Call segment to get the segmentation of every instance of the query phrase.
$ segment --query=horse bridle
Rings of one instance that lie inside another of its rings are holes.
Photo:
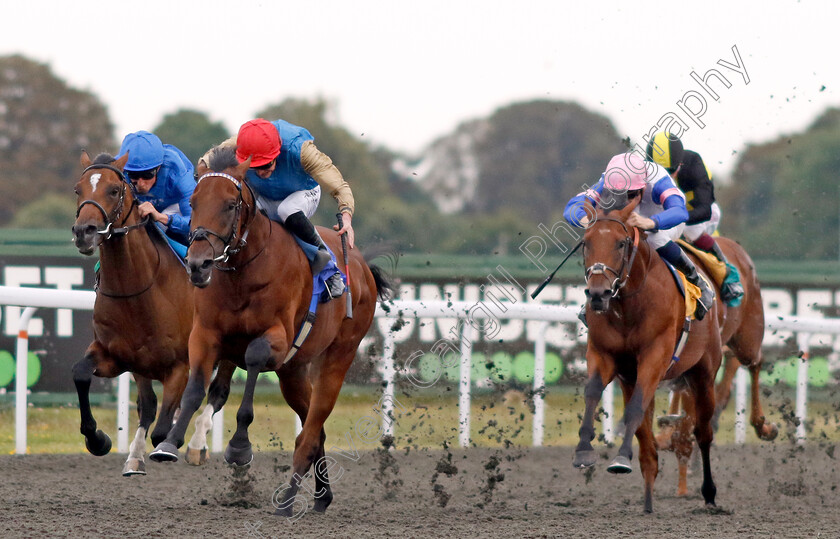
[[[116,235],[124,235],[133,229],[139,228],[146,225],[149,219],[148,217],[135,225],[123,226],[131,214],[134,208],[137,204],[137,193],[134,185],[127,181],[123,171],[109,164],[93,164],[84,169],[81,176],[84,176],[88,171],[105,169],[110,170],[117,174],[121,181],[121,189],[119,199],[115,207],[111,213],[114,213],[113,217],[95,200],[89,199],[82,201],[77,208],[76,216],[77,220],[84,205],[91,205],[100,211],[105,222],[105,229],[97,229],[97,234],[103,235],[105,240],[109,239]],[[126,184],[132,189],[133,198],[131,206],[122,221],[119,227],[113,228],[114,223],[121,217],[126,193]]]
[[[127,181],[123,171],[109,164],[93,164],[84,169],[82,176],[91,170],[107,169],[116,173],[121,180],[121,188],[119,200],[113,211],[113,218],[97,201],[90,199],[85,200],[77,207],[76,219],[84,206],[90,204],[100,211],[106,224],[105,229],[97,230],[97,234],[104,236],[103,240],[107,240],[113,237],[126,235],[132,230],[146,226],[150,220],[149,215],[134,225],[123,226],[137,205],[138,194],[134,185]],[[132,298],[141,295],[150,289],[155,284],[157,273],[160,268],[160,251],[156,249],[158,259],[155,272],[149,284],[137,292],[126,294],[112,294],[99,289],[98,292],[108,297],[120,299]],[[113,224],[119,219],[122,214],[126,192],[126,185],[132,189],[132,203],[120,226],[115,228]]]
[[[615,298],[627,282],[636,255],[638,251],[638,245],[640,236],[638,228],[633,227],[633,234],[632,238],[629,230],[625,223],[618,219],[607,217],[598,217],[598,221],[611,221],[619,223],[622,227],[626,234],[621,266],[616,270],[605,264],[600,262],[595,263],[585,269],[585,281],[588,285],[591,278],[596,275],[606,275],[610,273],[615,276],[610,285],[611,297]]]
[[[209,241],[208,236],[217,237],[223,244],[224,248],[221,254],[212,259],[215,264],[226,263],[232,255],[239,253],[247,244],[248,231],[251,221],[247,223],[240,239],[237,235],[237,231],[241,210],[244,203],[242,192],[242,183],[251,191],[252,199],[257,200],[248,182],[243,182],[228,174],[220,172],[209,172],[202,175],[197,181],[196,186],[205,179],[211,177],[219,177],[228,179],[237,187],[238,195],[235,210],[235,214],[230,232],[224,237],[217,233],[203,227],[198,227],[189,234],[189,247],[197,240]],[[234,268],[227,268],[216,265],[216,269],[231,270]],[[216,249],[211,244],[214,254]]]

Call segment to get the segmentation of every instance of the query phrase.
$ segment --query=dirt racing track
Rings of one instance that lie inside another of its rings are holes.
[[[740,447],[714,447],[712,456],[718,491],[718,509],[706,510],[699,494],[700,472],[689,477],[689,497],[675,498],[676,464],[672,454],[661,454],[652,516],[642,513],[643,486],[637,465],[632,474],[616,477],[605,472],[606,459],[589,474],[571,468],[572,449],[566,447],[414,451],[376,451],[363,453],[357,462],[331,452],[343,469],[342,476],[333,475],[334,502],[325,515],[304,510],[305,494],[294,509],[302,516],[293,522],[273,515],[272,493],[289,479],[290,453],[257,453],[250,469],[234,472],[216,455],[206,468],[148,462],[147,477],[122,478],[122,457],[114,454],[101,458],[85,455],[1,456],[0,537],[15,537],[395,537],[840,537],[840,452],[832,445],[797,447],[785,441]],[[604,457],[616,451],[602,448]]]

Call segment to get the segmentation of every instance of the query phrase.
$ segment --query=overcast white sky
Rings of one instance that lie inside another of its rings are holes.
[[[512,1],[298,1],[211,0],[57,1],[27,0],[4,3],[0,54],[19,53],[47,64],[71,86],[94,92],[107,106],[120,138],[127,132],[154,127],[165,114],[186,107],[202,110],[234,131],[260,108],[288,97],[324,97],[337,103],[339,122],[367,140],[407,152],[416,152],[463,121],[483,116],[510,102],[538,98],[574,100],[612,119],[620,133],[639,141],[665,112],[681,112],[676,103],[686,92],[701,90],[689,74],[716,68],[732,83],[729,89],[714,80],[719,102],[706,96],[705,129],[691,123],[683,138],[687,147],[700,151],[714,172],[725,177],[745,143],[762,142],[806,127],[826,106],[840,106],[839,5],[828,1],[726,2],[624,1],[608,2]],[[735,63],[732,46],[737,46],[751,82],[717,64],[720,59]]]

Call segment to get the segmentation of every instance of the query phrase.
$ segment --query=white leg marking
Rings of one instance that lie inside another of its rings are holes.
[[[129,459],[135,458],[143,462],[146,443],[146,428],[139,427],[136,433],[135,437],[130,446],[130,452],[128,458]]]
[[[189,448],[199,450],[205,449],[207,446],[207,434],[213,426],[213,422],[212,417],[215,412],[212,405],[207,404],[201,414],[195,419],[195,432],[188,445]]]

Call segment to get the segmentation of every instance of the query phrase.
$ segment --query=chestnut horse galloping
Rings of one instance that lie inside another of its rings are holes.
[[[694,396],[697,419],[694,432],[701,451],[704,475],[702,494],[707,505],[715,505],[716,488],[711,474],[709,453],[713,437],[711,421],[715,408],[714,380],[721,361],[721,346],[716,305],[702,321],[692,321],[690,334],[678,362],[671,361],[683,329],[686,312],[685,303],[667,266],[641,237],[642,231],[626,225],[626,220],[642,198],[636,196],[623,208],[610,211],[599,208],[594,222],[585,233],[583,239],[586,280],[588,335],[587,357],[588,379],[585,389],[585,410],[573,464],[577,468],[590,468],[599,459],[590,442],[595,438],[594,417],[604,388],[615,378],[619,380],[625,400],[625,434],[617,455],[606,469],[612,473],[631,473],[632,439],[635,433],[640,449],[639,459],[645,486],[644,510],[651,513],[653,488],[658,471],[657,449],[652,430],[655,391],[662,380],[682,377]],[[596,211],[589,205],[590,216]]]
[[[164,383],[160,417],[151,436],[153,444],[161,443],[171,427],[174,415],[187,382],[189,368],[187,346],[193,318],[192,288],[183,266],[154,225],[139,217],[133,187],[124,178],[123,171],[128,154],[116,161],[109,154],[101,154],[92,162],[86,152],[82,152],[80,161],[84,170],[75,188],[78,199],[77,218],[72,229],[76,246],[83,255],[92,255],[98,248],[100,255],[100,279],[93,312],[94,341],[90,344],[83,358],[72,369],[80,405],[81,433],[85,436],[87,449],[96,456],[106,455],[111,449],[111,440],[97,425],[90,408],[89,392],[92,376],[112,378],[126,372],[133,372],[138,392],[137,409],[140,420],[123,472],[127,476],[145,473],[145,437],[156,415],[157,399],[152,386],[152,379]],[[225,388],[235,367],[227,363],[220,371]],[[222,394],[215,404],[220,408],[228,394],[216,389],[213,394]]]
[[[195,317],[189,343],[190,377],[181,404],[181,414],[169,434],[150,456],[155,460],[176,460],[188,422],[199,406],[214,368],[222,356],[230,359],[248,372],[244,393],[237,417],[237,428],[225,451],[226,462],[244,466],[254,458],[247,430],[254,417],[253,399],[256,380],[261,371],[276,371],[283,396],[302,421],[303,429],[296,440],[293,462],[293,476],[282,500],[276,501],[277,514],[290,516],[301,479],[314,463],[316,487],[315,511],[324,512],[332,499],[327,468],[321,465],[326,437],[323,426],[335,404],[346,373],[374,317],[377,298],[386,296],[391,288],[378,268],[368,265],[356,248],[349,255],[353,318],[346,318],[346,301],[334,300],[318,305],[315,323],[296,355],[285,361],[307,316],[314,287],[308,260],[290,233],[258,210],[254,194],[244,179],[251,159],[239,165],[232,148],[215,148],[208,166],[198,165],[199,183],[192,197],[191,240],[187,258],[192,283],[199,288],[195,291]],[[319,232],[334,253],[341,253],[339,237],[334,231],[321,228]]]
[[[728,307],[720,302],[718,306],[718,321],[721,328],[721,339],[738,361],[727,360],[723,378],[716,390],[716,419],[729,400],[732,381],[739,364],[749,368],[751,376],[751,406],[750,421],[760,439],[768,441],[776,438],[778,431],[777,425],[766,422],[760,400],[759,376],[763,361],[761,346],[765,330],[764,312],[759,283],[754,264],[744,249],[734,241],[724,237],[718,237],[717,241],[729,261],[738,269],[744,289],[744,296],[740,305],[736,307]],[[694,423],[694,411],[689,394],[676,387],[670,413],[676,414],[681,404],[686,414],[667,425],[657,437],[657,443],[660,449],[672,449],[677,456],[679,465],[678,496],[687,494],[686,476],[688,463],[693,447],[690,434]]]

